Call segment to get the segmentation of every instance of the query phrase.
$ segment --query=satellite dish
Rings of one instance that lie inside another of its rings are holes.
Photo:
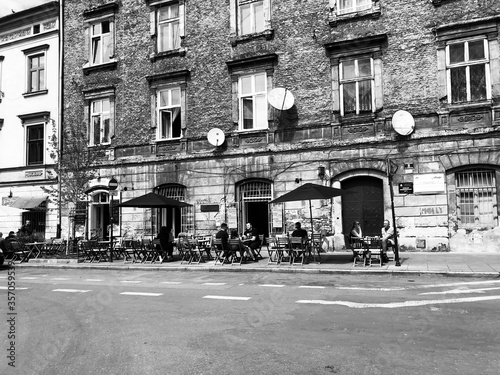
[[[395,112],[392,118],[392,125],[394,130],[399,134],[405,136],[410,134],[414,131],[415,127],[415,122],[413,116],[408,112],[403,110],[399,110]]]
[[[275,88],[268,93],[268,101],[270,105],[279,110],[287,110],[291,108],[294,104],[294,97],[292,93],[288,89],[284,88]]]
[[[207,137],[209,143],[216,147],[220,146],[224,143],[225,139],[225,137],[224,133],[221,129],[215,128],[213,128],[208,132]]]

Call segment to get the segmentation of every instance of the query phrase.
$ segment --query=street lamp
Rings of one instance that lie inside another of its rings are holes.
[[[397,170],[397,166],[390,159],[386,159],[386,165],[389,187],[390,191],[391,203],[391,207],[393,223],[394,235],[394,242],[395,266],[401,266],[400,260],[399,258],[398,239],[396,223],[395,209],[394,204],[393,177]]]
[[[118,182],[117,181],[113,176],[108,183],[109,195],[110,201],[109,199],[110,206],[109,204],[110,226],[110,245],[109,249],[110,253],[110,257],[109,258],[111,263],[113,260],[113,195],[115,195],[115,192],[118,186]]]

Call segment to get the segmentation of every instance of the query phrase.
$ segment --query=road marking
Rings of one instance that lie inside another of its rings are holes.
[[[378,303],[359,303],[347,301],[336,301],[314,300],[302,300],[296,301],[296,303],[307,304],[337,305],[340,305],[352,308],[392,308],[411,307],[428,305],[441,304],[457,303],[472,302],[492,300],[500,299],[500,296],[485,296],[483,297],[474,297],[462,298],[439,300],[406,301],[404,302]]]
[[[286,286],[284,285],[268,284],[262,284],[258,286],[265,287],[275,287],[280,288]]]
[[[378,288],[358,287],[338,287],[335,289],[346,290],[354,290],[373,291],[400,291],[408,289],[403,287],[399,288]]]
[[[494,287],[490,288],[472,289],[455,289],[446,291],[438,292],[433,292],[421,293],[418,295],[423,295],[442,294],[459,294],[480,293],[485,293],[485,291],[493,290],[497,290],[500,289],[500,287]]]
[[[89,292],[92,290],[87,290],[69,289],[55,289],[51,291],[57,292],[61,292],[76,293],[84,293]]]
[[[500,283],[500,280],[489,280],[487,281],[483,281],[465,282],[461,282],[445,284],[438,284],[428,285],[416,286],[413,288],[424,288],[445,287],[449,287],[461,285],[478,285],[496,283]]]
[[[85,281],[100,282],[104,280],[101,279],[85,279]]]
[[[6,276],[0,276],[1,279],[5,279],[8,277]]]
[[[11,289],[12,290],[26,290],[29,288],[25,287],[15,287],[15,289],[12,289],[12,286]],[[0,289],[3,290],[7,290],[10,288],[5,286],[0,286]]]
[[[213,299],[232,300],[249,300],[252,298],[250,297],[245,297],[227,296],[220,296],[212,295],[208,295],[203,297],[205,299]]]
[[[175,285],[182,284],[182,282],[166,281],[161,283],[164,284],[170,284]]]
[[[142,281],[124,280],[120,282],[124,283],[141,283]]]
[[[299,286],[299,288],[317,289],[323,289],[326,287],[324,286]]]
[[[144,296],[160,296],[164,294],[162,293],[155,293],[137,292],[122,292],[121,295],[127,295]]]
[[[60,281],[69,280],[69,278],[53,278],[50,280],[55,280]]]
[[[39,278],[37,277],[22,277],[19,279],[24,280],[34,280]]]
[[[226,283],[214,283],[206,282],[208,283],[204,283],[201,285],[214,286],[226,285]]]

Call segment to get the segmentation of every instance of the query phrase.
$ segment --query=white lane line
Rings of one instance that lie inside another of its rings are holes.
[[[446,294],[460,294],[481,293],[485,293],[485,291],[496,290],[500,289],[500,287],[494,287],[490,288],[472,289],[456,289],[445,291],[439,292],[435,292],[419,293],[419,295]]]
[[[182,284],[182,282],[166,281],[164,282],[162,282],[162,284],[166,284],[175,285]]]
[[[249,300],[252,298],[250,297],[245,297],[227,296],[208,295],[203,297],[205,299],[212,299],[231,300]]]
[[[280,288],[285,286],[285,285],[269,284],[262,284],[258,286],[265,287],[273,287]]]
[[[60,281],[69,280],[69,278],[53,278],[50,280],[55,280]]]
[[[143,296],[160,296],[164,294],[162,293],[156,293],[138,292],[122,292],[121,295],[126,295]]]
[[[404,302],[378,303],[359,303],[347,301],[336,301],[314,300],[302,300],[296,301],[296,303],[307,304],[336,305],[340,305],[352,308],[393,308],[412,307],[419,306],[440,304],[459,303],[483,301],[500,299],[500,296],[486,296],[482,297],[474,297],[462,298],[439,300],[406,301]]]
[[[124,283],[141,283],[142,281],[126,280],[124,280],[120,282]]]
[[[360,287],[338,287],[335,289],[344,290],[353,290],[372,291],[399,291],[406,290],[408,289],[403,287],[399,288],[380,288]]]
[[[299,288],[317,289],[323,289],[326,287],[324,286],[299,286]]]
[[[482,281],[466,282],[462,282],[443,284],[438,284],[428,285],[416,286],[413,288],[425,288],[446,287],[451,287],[461,285],[479,285],[496,283],[500,283],[500,280],[489,280],[487,281]]]
[[[15,289],[13,289],[11,288],[12,291],[17,290],[26,290],[29,288],[25,287],[15,287]],[[7,290],[10,289],[6,286],[0,286],[0,290]]]
[[[61,292],[76,293],[84,293],[89,292],[92,290],[87,290],[69,289],[55,289],[51,291],[57,292]]]
[[[24,280],[34,280],[39,278],[37,277],[22,277],[19,279]]]
[[[105,280],[99,279],[85,279],[85,281],[100,282]]]
[[[201,285],[214,286],[226,285],[226,283],[214,283],[216,282],[212,283],[208,282],[206,283],[204,283]]]
[[[5,279],[8,277],[6,276],[0,276],[0,279]]]

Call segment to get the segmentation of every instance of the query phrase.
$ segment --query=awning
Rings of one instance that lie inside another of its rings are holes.
[[[46,208],[46,203],[47,197],[45,196],[28,196],[26,197],[19,197],[9,206],[12,207],[22,209],[32,209],[45,210]]]

